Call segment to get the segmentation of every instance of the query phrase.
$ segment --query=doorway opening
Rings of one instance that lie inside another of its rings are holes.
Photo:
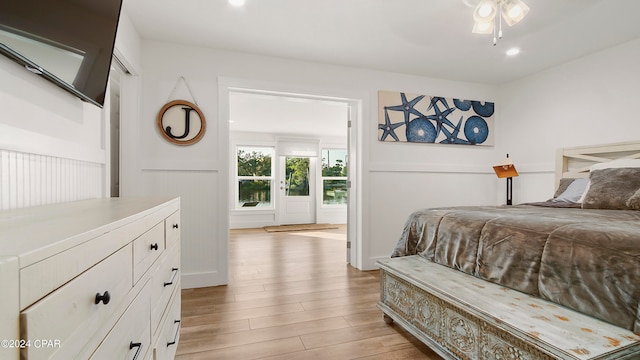
[[[355,133],[351,132],[352,119],[357,112],[360,104],[359,100],[267,90],[259,90],[242,87],[222,86],[220,98],[228,100],[229,160],[229,182],[228,189],[230,209],[229,229],[245,229],[274,225],[320,223],[340,223],[346,226],[347,237],[346,252],[347,262],[357,267],[354,247],[357,237],[356,196],[355,187],[347,185],[356,184],[356,154]],[[252,146],[273,147],[273,174],[270,180],[272,193],[268,198],[270,208],[259,202],[254,207],[246,206],[250,201],[240,202],[236,197],[239,192],[238,165],[238,149]],[[325,158],[331,151],[332,157],[336,150],[343,154],[339,162]],[[342,165],[345,171],[331,175],[328,170],[334,170]],[[322,117],[323,111],[336,112],[340,115]]]
[[[107,147],[109,152],[109,162],[108,166],[109,180],[108,193],[110,197],[120,197],[120,140],[121,136],[120,132],[121,124],[121,103],[120,98],[123,78],[131,74],[117,56],[113,57],[111,70],[109,74],[109,80],[108,115],[109,119],[108,138],[109,143]]]

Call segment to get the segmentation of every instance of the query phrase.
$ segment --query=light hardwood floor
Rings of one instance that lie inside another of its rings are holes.
[[[305,232],[268,233],[261,229],[231,230],[229,247],[230,283],[226,286],[182,290],[182,327],[176,360],[204,359],[333,359],[422,359],[441,360],[439,356],[396,325],[385,324],[380,310],[376,308],[380,289],[378,271],[361,272],[346,264],[345,227],[335,230],[321,230]]]

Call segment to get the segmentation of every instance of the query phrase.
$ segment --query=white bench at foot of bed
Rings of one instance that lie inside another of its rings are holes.
[[[417,255],[377,261],[381,271],[381,296],[378,305],[385,315],[385,321],[395,321],[446,359],[491,360],[504,359],[523,360],[546,359],[640,359],[640,337],[632,332],[538,298],[485,281],[453,269],[427,261]]]

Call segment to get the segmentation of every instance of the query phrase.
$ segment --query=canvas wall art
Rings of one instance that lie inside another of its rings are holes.
[[[402,92],[378,91],[378,140],[388,142],[410,142],[493,146],[494,114],[494,103],[491,102],[412,94]]]

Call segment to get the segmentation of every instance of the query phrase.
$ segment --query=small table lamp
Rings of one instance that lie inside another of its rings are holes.
[[[512,178],[518,176],[518,173],[508,154],[507,155],[506,159],[499,163],[492,167],[493,168],[498,178],[507,178],[506,199],[506,205],[512,205]]]

